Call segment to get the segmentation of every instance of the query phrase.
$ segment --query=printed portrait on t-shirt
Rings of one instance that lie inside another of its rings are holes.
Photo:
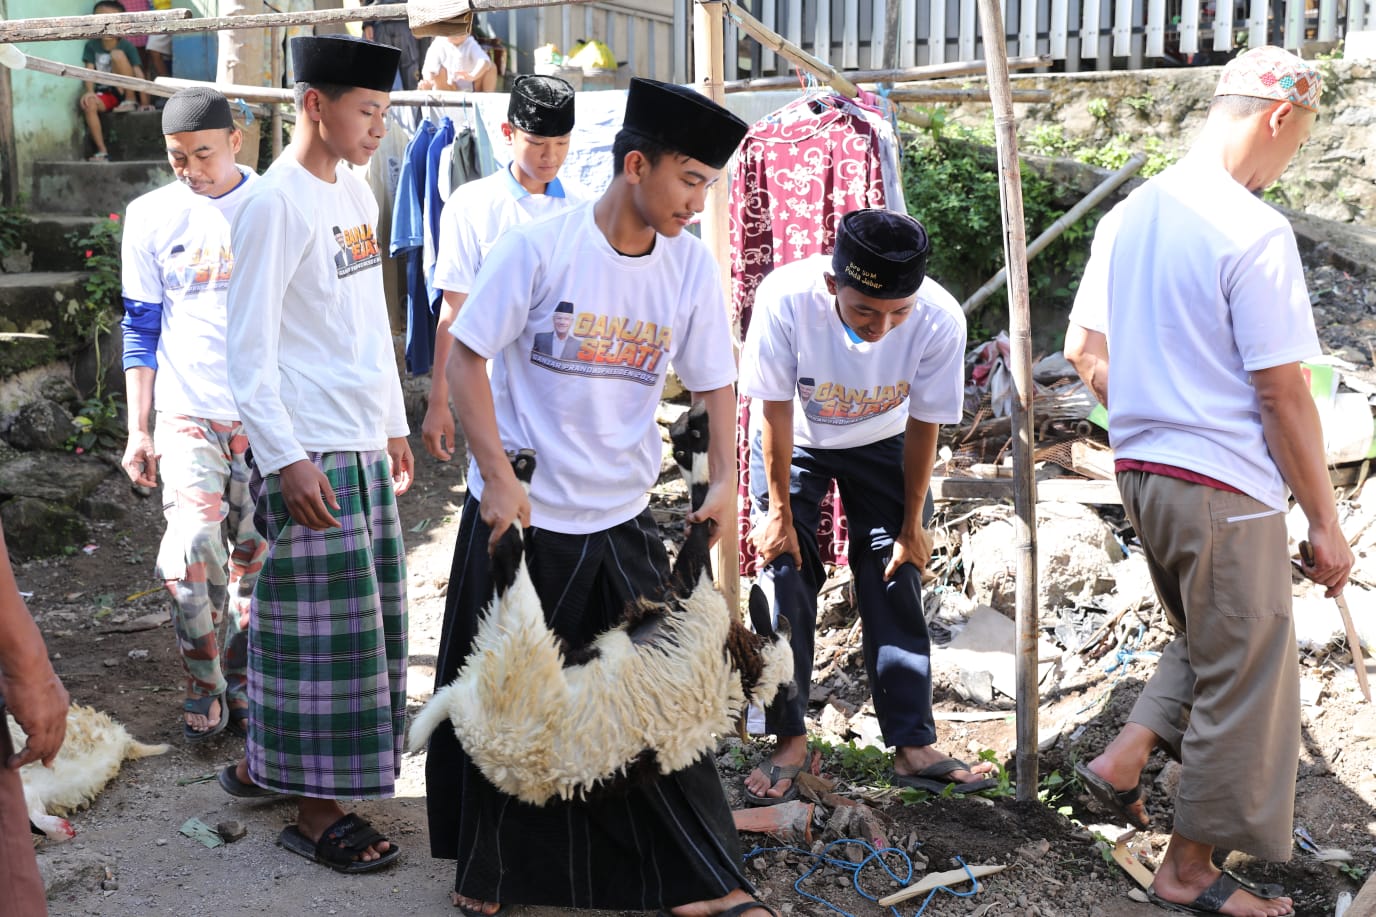
[[[337,277],[342,278],[381,264],[380,250],[372,227],[366,223],[346,230],[338,226],[332,228],[334,240],[341,250],[334,255],[334,261]]]
[[[594,378],[622,379],[646,385],[657,385],[666,364],[673,334],[672,329],[645,320],[578,310],[572,302],[560,301],[551,315],[551,331],[535,333],[530,358],[532,363],[555,372]]]
[[[215,291],[227,290],[235,261],[230,250],[222,246],[188,248],[178,243],[172,247],[163,259],[163,288],[169,291],[179,291],[183,297],[193,295],[206,290]]]
[[[805,408],[811,401],[816,386],[815,381],[812,377],[800,377],[797,382],[798,400]]]
[[[576,360],[581,346],[580,339],[570,333],[573,323],[573,304],[562,300],[556,308],[551,318],[552,331],[536,333],[534,343],[534,350],[539,353],[556,357],[565,360]]]

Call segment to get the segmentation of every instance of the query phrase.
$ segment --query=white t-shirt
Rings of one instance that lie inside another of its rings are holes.
[[[230,245],[230,224],[258,178],[250,169],[238,167],[245,181],[219,199],[198,195],[178,180],[134,199],[127,207],[122,240],[122,290],[126,299],[162,304],[161,329],[157,347],[154,404],[158,411],[214,420],[235,420],[239,415],[229,384],[225,353],[227,291],[235,262]]]
[[[659,475],[663,448],[654,418],[670,363],[690,391],[708,391],[732,384],[736,375],[718,267],[701,241],[686,233],[674,238],[656,237],[653,250],[642,258],[617,254],[595,224],[590,203],[509,230],[487,256],[469,298],[449,332],[485,359],[501,355],[491,378],[498,430],[505,449],[534,448],[538,462],[531,489],[532,524],[562,533],[583,534],[606,529],[636,516],[648,504],[647,492]],[[469,492],[481,499],[483,482],[475,466],[469,472]],[[569,323],[563,337],[555,325],[556,307],[569,303],[557,321]]]
[[[1077,325],[1106,334],[1109,344],[1109,435],[1117,457],[1173,465],[1220,480],[1279,510],[1286,507],[1285,485],[1264,441],[1258,398],[1249,378],[1252,372],[1310,358],[1320,353],[1309,297],[1292,229],[1282,215],[1252,195],[1220,165],[1189,156],[1137,189],[1100,222],[1070,318]]]
[[[467,294],[471,289],[479,268],[489,251],[505,231],[514,226],[545,217],[582,202],[556,178],[543,194],[533,194],[523,187],[509,170],[515,166],[507,166],[487,177],[458,186],[445,204],[441,217],[439,244],[434,277],[434,288],[451,292]]]
[[[233,224],[232,241],[238,264],[228,290],[228,346],[230,383],[262,474],[272,473],[315,452],[381,450],[388,438],[408,435],[392,335],[383,294],[380,244],[375,231],[379,207],[369,187],[341,164],[332,183],[317,178],[301,166],[290,149],[275,161],[252,191]]]
[[[446,72],[446,77],[458,91],[469,91],[474,87],[471,80],[458,79],[450,75],[460,72],[473,73],[477,68],[490,59],[474,36],[470,33],[462,43],[456,45],[444,37],[437,37],[431,42],[422,67],[422,76],[429,81],[442,69]]]
[[[760,401],[794,401],[794,440],[797,445],[838,450],[870,444],[903,433],[908,418],[933,423],[955,423],[961,419],[966,325],[964,314],[954,297],[929,276],[918,289],[918,301],[909,318],[875,343],[853,340],[841,320],[822,276],[832,268],[830,255],[817,255],[773,269],[758,288],[753,316],[740,359],[740,393]],[[752,429],[760,429],[764,412],[753,410]]]

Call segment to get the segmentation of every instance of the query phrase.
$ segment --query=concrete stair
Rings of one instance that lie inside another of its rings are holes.
[[[149,112],[128,112],[120,113],[106,112],[101,115],[102,129],[110,159],[116,162],[161,159],[165,156],[165,144],[161,128],[161,111]]]
[[[111,213],[122,213],[131,200],[168,182],[172,177],[166,161],[161,159],[118,162],[35,162],[33,166],[33,182],[32,207],[37,212],[64,215],[103,215]]]
[[[70,237],[73,233],[80,238],[105,217],[62,214],[30,213],[29,218],[31,222],[24,233],[24,241],[33,258],[31,270],[38,272],[58,272],[83,270],[84,257]]]

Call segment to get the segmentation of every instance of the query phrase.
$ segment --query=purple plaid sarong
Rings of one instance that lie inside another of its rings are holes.
[[[263,479],[258,508],[270,547],[254,594],[249,635],[249,725],[246,757],[254,782],[284,794],[322,798],[353,799],[391,797],[400,768],[406,717],[407,612],[404,543],[385,452],[311,453],[309,459],[328,477],[338,499],[340,528],[317,532],[290,520],[276,474]]]

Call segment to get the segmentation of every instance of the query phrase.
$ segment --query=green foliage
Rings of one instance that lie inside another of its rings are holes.
[[[1154,98],[1149,94],[1144,94],[1140,96],[1130,96],[1126,97],[1122,100],[1125,105],[1142,115],[1146,116],[1150,114],[1154,108],[1155,102]]]
[[[814,739],[809,742],[809,749],[822,752],[822,768],[852,783],[870,786],[887,786],[891,784],[893,771],[893,755],[881,748],[867,745],[857,745],[854,740],[841,744],[833,744],[820,740]]]
[[[84,236],[76,231],[67,237],[82,255],[88,276],[83,286],[86,296],[66,302],[63,318],[74,327],[79,336],[89,339],[95,350],[97,367],[103,365],[100,358],[100,338],[112,329],[121,311],[121,294],[120,257],[122,226],[120,214],[110,213],[107,218],[97,223]],[[97,373],[95,397],[98,401],[102,395],[102,373]]]
[[[22,248],[23,231],[32,223],[23,211],[15,207],[0,206],[0,255]]]
[[[1087,111],[1095,120],[1102,121],[1107,120],[1110,114],[1110,108],[1108,100],[1102,97],[1096,97],[1088,101],[1087,106]]]
[[[1347,876],[1347,877],[1360,885],[1366,877],[1367,870],[1351,862],[1340,862],[1335,864],[1340,872]]]
[[[122,446],[125,434],[125,426],[121,395],[114,393],[103,397],[94,397],[85,401],[73,421],[76,432],[66,441],[66,448],[78,454],[99,450],[119,450]]]
[[[927,271],[962,300],[1004,266],[1000,190],[994,151],[973,142],[979,135],[967,131],[961,136],[920,136],[904,154],[904,191],[909,211],[926,226],[933,242]],[[1072,226],[1037,257],[1028,274],[1031,301],[1068,308],[1088,255],[1089,243],[1099,215],[1093,213]],[[1055,186],[1024,164],[1021,171],[1024,212],[1028,240],[1035,238],[1068,209],[1058,201],[1079,197]],[[987,301],[993,308],[1006,301],[1006,291],[1001,291]]]

